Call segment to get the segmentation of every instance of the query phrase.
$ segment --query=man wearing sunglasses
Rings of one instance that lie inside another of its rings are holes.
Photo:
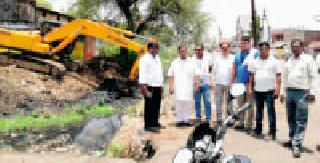
[[[159,123],[160,109],[161,99],[163,87],[163,71],[161,62],[158,53],[159,46],[157,42],[152,42],[147,44],[148,53],[143,56],[140,61],[139,66],[139,80],[140,88],[145,100],[144,113],[144,119],[145,131],[152,132],[159,132],[161,128],[166,128]]]
[[[204,45],[202,44],[197,44],[194,49],[195,51],[196,56],[193,58],[196,66],[198,70],[199,69],[201,73],[200,78],[200,83],[195,83],[200,85],[200,88],[196,91],[195,92],[195,103],[196,117],[196,121],[199,122],[201,121],[201,97],[203,97],[205,114],[206,116],[206,120],[209,121],[211,120],[211,101],[210,84],[209,77],[211,73],[212,69],[212,61],[210,57],[206,55],[204,55]]]

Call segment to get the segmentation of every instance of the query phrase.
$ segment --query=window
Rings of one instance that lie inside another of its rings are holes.
[[[283,35],[276,35],[276,41],[283,41]]]

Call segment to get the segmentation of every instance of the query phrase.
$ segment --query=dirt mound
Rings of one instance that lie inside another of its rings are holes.
[[[82,76],[74,74],[69,74],[65,75],[63,81],[58,82],[58,81],[53,80],[50,76],[33,72],[24,69],[16,68],[17,67],[13,66],[8,67],[0,67],[0,109],[11,112],[23,110],[24,111],[32,110],[36,108],[44,108],[61,107],[61,103],[65,101],[70,101],[75,100],[89,93],[94,90],[97,85],[94,81]]]

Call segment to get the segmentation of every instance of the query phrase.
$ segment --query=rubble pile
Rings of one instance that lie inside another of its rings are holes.
[[[9,67],[0,67],[0,106],[1,110],[12,112],[18,111],[31,111],[36,108],[62,108],[65,101],[70,101],[78,99],[94,90],[97,85],[95,82],[78,75],[74,74],[69,74],[64,76],[64,78],[61,82],[53,80],[50,76],[39,73],[33,72],[28,70],[17,68],[14,65]]]
[[[126,115],[121,118],[121,127],[119,131],[116,134],[110,144],[115,144],[120,145],[124,148],[122,153],[120,157],[127,158],[132,158],[138,160],[145,159],[146,157],[146,152],[144,151],[143,150],[145,142],[147,141],[145,135],[144,131],[143,120],[140,118],[135,117],[131,117]]]

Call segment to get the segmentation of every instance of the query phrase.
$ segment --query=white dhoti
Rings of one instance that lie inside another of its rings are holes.
[[[196,66],[194,61],[190,59],[185,59],[183,60],[178,58],[173,61],[168,71],[168,75],[169,77],[173,77],[174,85],[174,94],[176,111],[177,121],[180,122],[187,122],[189,117],[192,113],[192,111],[194,104],[193,98],[194,94],[194,80],[195,76],[200,76],[201,72]]]
[[[192,109],[194,104],[194,101],[192,100],[176,100],[175,102],[176,110],[176,114],[178,122],[188,122],[188,119],[192,113]]]

